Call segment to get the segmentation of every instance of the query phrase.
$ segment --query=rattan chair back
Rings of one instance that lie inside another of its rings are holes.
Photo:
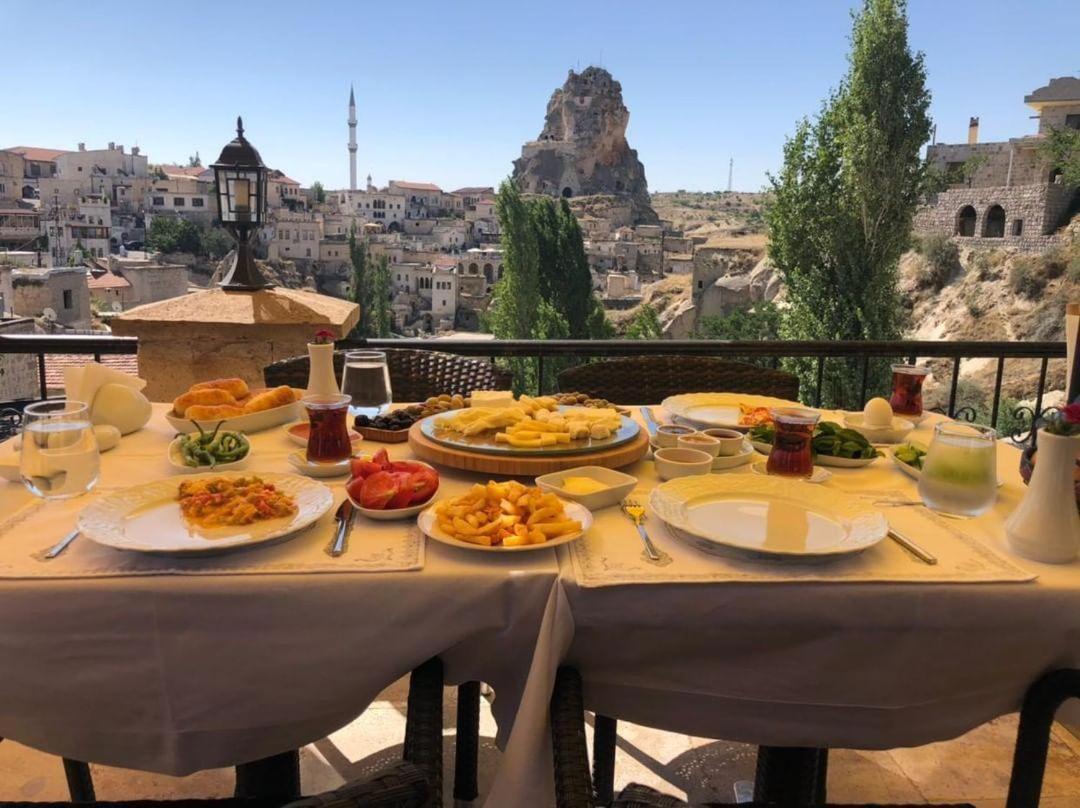
[[[647,356],[593,362],[562,371],[558,376],[559,390],[565,392],[578,392],[620,404],[658,404],[669,396],[694,392],[732,392],[770,396],[797,401],[800,380],[792,374],[746,363],[711,357],[685,356]]]
[[[467,358],[445,353],[410,349],[387,349],[386,352],[394,400],[398,402],[417,402],[442,393],[468,395],[474,390],[510,389],[512,375],[484,360]],[[309,368],[309,356],[299,356],[276,362],[263,369],[265,383],[269,386],[287,385],[299,388],[307,387]],[[346,350],[334,351],[335,376],[340,379],[344,366]]]

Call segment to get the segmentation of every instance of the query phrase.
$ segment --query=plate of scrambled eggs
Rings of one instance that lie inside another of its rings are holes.
[[[273,473],[249,474],[235,472],[187,476],[181,481],[174,477],[140,485],[105,495],[88,505],[79,515],[78,528],[87,538],[116,549],[170,555],[214,554],[236,550],[285,538],[309,526],[330,510],[334,498],[328,487],[307,477]]]

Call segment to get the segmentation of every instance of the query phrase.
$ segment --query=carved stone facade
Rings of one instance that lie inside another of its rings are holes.
[[[554,92],[548,104],[544,127],[538,139],[524,144],[520,158],[514,162],[514,176],[523,192],[568,197],[609,194],[628,199],[633,205],[635,222],[657,222],[657,217],[650,205],[644,167],[625,138],[629,112],[622,100],[621,86],[605,69],[590,66],[579,74],[571,70],[564,85]]]
[[[1057,243],[1053,233],[1060,226],[1077,190],[1064,187],[1057,172],[1046,160],[1040,148],[1049,130],[1063,127],[1080,128],[1080,78],[1065,77],[1055,79],[1025,97],[1025,102],[1039,114],[1039,133],[1002,142],[978,143],[978,119],[971,119],[968,144],[936,144],[929,147],[927,158],[932,167],[942,174],[950,185],[947,190],[930,196],[916,215],[914,227],[917,232],[941,234],[955,238],[962,243],[1008,246],[1027,252],[1040,252]]]

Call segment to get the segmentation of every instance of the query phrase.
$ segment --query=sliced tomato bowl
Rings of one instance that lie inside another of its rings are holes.
[[[354,457],[351,462],[351,478],[346,487],[347,494],[352,502],[364,514],[377,519],[405,518],[416,514],[432,500],[439,487],[439,474],[435,468],[423,462],[410,460],[390,461],[385,449],[380,449],[373,457]]]

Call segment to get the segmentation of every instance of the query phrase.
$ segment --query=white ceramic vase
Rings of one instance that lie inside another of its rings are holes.
[[[1080,552],[1080,522],[1074,490],[1074,469],[1080,446],[1080,436],[1063,436],[1040,431],[1037,440],[1038,449],[1028,488],[1021,502],[1007,520],[1005,526],[1008,543],[1013,550],[1025,558],[1046,563],[1067,563],[1073,561]]]
[[[309,377],[306,391],[310,395],[338,395],[340,391],[334,370],[333,359],[335,347],[333,343],[308,343],[309,361]]]

